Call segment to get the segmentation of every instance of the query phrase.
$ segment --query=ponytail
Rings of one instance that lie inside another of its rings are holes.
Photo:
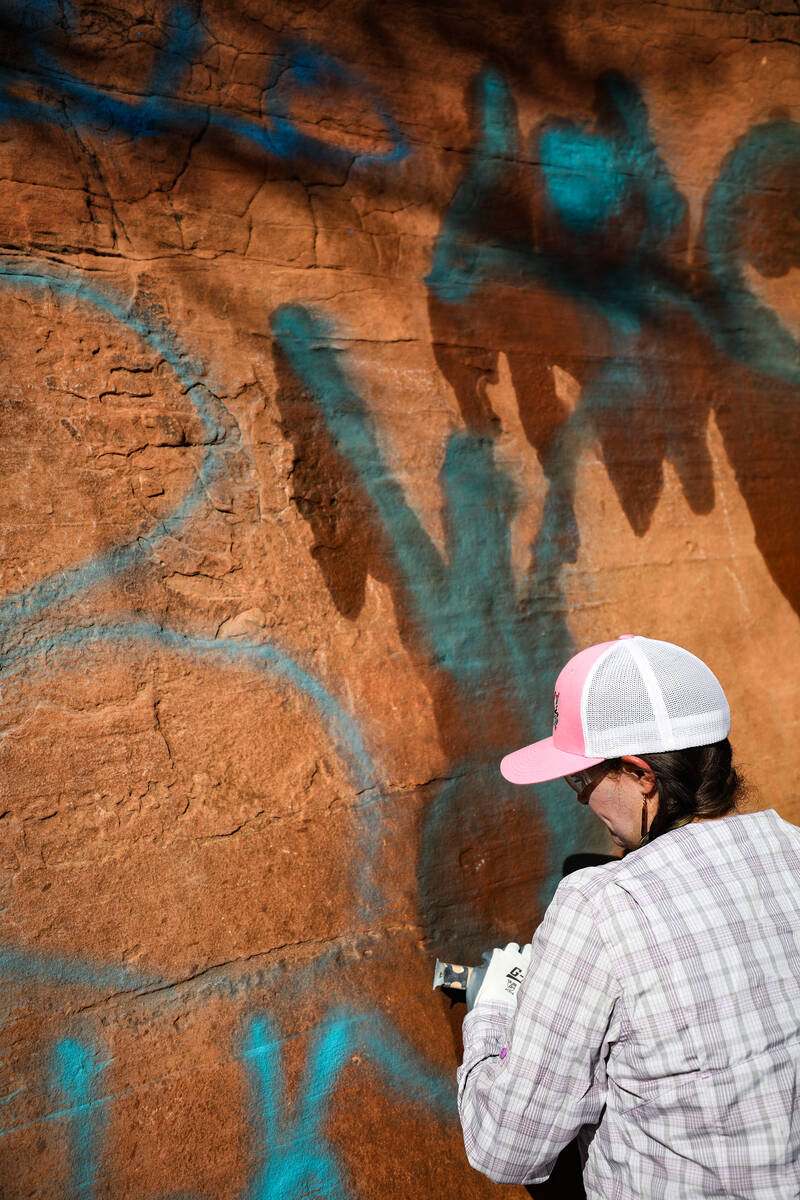
[[[707,745],[643,755],[654,773],[659,800],[658,812],[651,825],[649,836],[650,841],[662,834],[696,820],[722,817],[736,810],[737,800],[744,794],[744,782],[732,763],[732,748],[727,738],[721,741]]]

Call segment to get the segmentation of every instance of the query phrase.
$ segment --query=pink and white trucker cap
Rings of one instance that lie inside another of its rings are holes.
[[[672,643],[626,634],[616,640],[589,647],[571,658],[559,674],[554,691],[553,735],[503,757],[500,767],[502,775],[513,784],[540,783],[574,773],[607,759],[709,744],[726,738],[730,730],[730,710],[723,689],[711,670],[695,655]]]

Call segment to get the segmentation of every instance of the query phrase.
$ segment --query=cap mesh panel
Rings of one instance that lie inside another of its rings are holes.
[[[687,651],[664,642],[642,639],[640,645],[659,680],[664,702],[673,732],[674,748],[691,744],[700,745],[719,740],[728,735],[730,723],[728,704],[721,686],[709,668],[699,659]],[[693,739],[690,743],[685,740],[690,733]]]
[[[658,734],[654,711],[639,671],[624,642],[612,648],[599,663],[590,682],[586,700],[585,741],[587,755],[609,756],[618,752],[616,747],[622,738],[626,743],[632,739],[651,739]]]
[[[730,714],[723,690],[711,671],[702,661],[681,647],[647,638],[635,638],[637,647],[646,657],[656,677],[669,720],[667,737],[659,728],[647,686],[625,640],[618,642],[599,662],[589,682],[584,702],[584,728],[587,756],[613,757],[626,753],[644,753],[707,744],[726,737],[730,727]]]

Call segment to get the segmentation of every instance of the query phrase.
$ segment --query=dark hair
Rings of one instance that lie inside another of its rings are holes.
[[[737,801],[744,794],[744,782],[732,763],[732,748],[726,737],[721,741],[707,745],[641,755],[654,772],[659,800],[658,811],[648,832],[650,842],[662,834],[699,818],[712,818],[724,816],[735,810]],[[623,770],[626,764],[617,759],[612,766],[615,771]]]

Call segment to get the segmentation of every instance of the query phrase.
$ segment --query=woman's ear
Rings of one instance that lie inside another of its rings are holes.
[[[637,756],[631,755],[626,755],[621,757],[621,761],[625,764],[634,768],[635,772],[642,784],[642,791],[645,796],[649,796],[655,789],[655,775],[649,764],[643,759]]]

